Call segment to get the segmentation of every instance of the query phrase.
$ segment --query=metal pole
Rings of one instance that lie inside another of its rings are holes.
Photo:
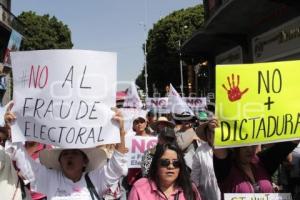
[[[142,23],[138,23],[143,26],[144,30],[144,36],[145,40],[144,49],[144,68],[145,72],[144,70],[145,87],[145,94],[147,98],[148,96],[148,82],[147,77],[148,79],[147,66],[147,43],[146,30],[147,32],[146,28],[146,24],[144,22],[140,22]]]
[[[146,97],[148,97],[148,83],[147,79],[148,75],[147,70],[147,52],[146,45],[147,41],[145,41],[145,46],[144,44],[145,49],[144,52],[144,56],[145,62],[144,60],[145,64],[145,75],[144,73],[145,79],[145,87]]]
[[[183,65],[181,57],[181,41],[180,40],[178,41],[179,45],[179,51],[180,65],[180,72],[181,84],[180,85],[181,93],[182,97],[184,93],[183,92]]]
[[[147,45],[146,30],[146,25],[144,22],[143,26],[144,24],[144,35],[145,39],[144,52],[144,63],[145,71],[144,75],[145,81],[145,89],[146,97],[148,97],[148,84],[147,77],[148,79],[147,66]]]
[[[198,64],[194,66],[195,78],[195,91],[197,97],[198,95],[198,78],[199,68],[200,68]]]

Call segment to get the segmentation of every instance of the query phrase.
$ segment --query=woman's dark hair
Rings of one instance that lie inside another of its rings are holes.
[[[81,153],[85,162],[88,163],[89,161],[88,156],[82,151],[78,149],[65,149],[67,150],[63,150],[60,154],[58,158],[59,163],[61,163],[61,159],[63,151],[73,151],[71,150],[76,151],[77,151]],[[83,168],[82,172],[86,171],[86,167],[83,167]]]
[[[176,180],[175,181],[175,185],[181,187],[184,193],[185,199],[188,200],[194,200],[196,196],[193,190],[192,184],[190,179],[190,175],[187,167],[184,160],[183,154],[181,150],[176,143],[166,143],[164,144],[159,144],[156,146],[156,150],[149,170],[149,179],[153,181],[154,181],[158,188],[160,188],[160,184],[159,180],[158,171],[159,165],[158,167],[159,160],[165,152],[167,149],[172,150],[176,152],[177,154],[178,160],[180,164],[179,169],[179,174]]]

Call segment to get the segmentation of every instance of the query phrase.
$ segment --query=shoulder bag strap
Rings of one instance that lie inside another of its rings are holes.
[[[96,198],[96,200],[101,200],[97,192],[96,191],[96,190],[88,175],[88,173],[85,174],[85,178],[87,185],[88,189],[93,200],[94,200],[94,195]]]

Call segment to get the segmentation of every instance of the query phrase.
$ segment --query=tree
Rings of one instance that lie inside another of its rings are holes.
[[[21,50],[31,50],[54,49],[69,49],[73,47],[71,39],[71,32],[67,25],[64,25],[60,20],[59,22],[55,16],[51,17],[47,14],[42,16],[36,14],[35,12],[30,11],[28,12],[23,12],[17,17],[24,25],[24,32],[22,33],[24,37],[21,46]]]
[[[176,86],[180,85],[179,48],[179,41],[182,44],[198,29],[203,25],[204,17],[203,5],[197,5],[197,6],[176,11],[158,21],[148,33],[147,44],[147,62],[148,80],[149,94],[153,94],[152,87],[153,82],[161,94],[164,94],[165,86],[171,83]],[[136,84],[142,88],[144,88],[144,67],[141,73],[136,80]],[[185,62],[189,62],[189,58],[183,58]]]

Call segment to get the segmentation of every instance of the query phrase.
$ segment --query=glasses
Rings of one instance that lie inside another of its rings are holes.
[[[175,168],[179,168],[180,167],[180,163],[179,160],[174,160],[164,159],[160,159],[160,162],[159,163],[161,167],[169,167],[170,164],[172,163],[172,164]]]

